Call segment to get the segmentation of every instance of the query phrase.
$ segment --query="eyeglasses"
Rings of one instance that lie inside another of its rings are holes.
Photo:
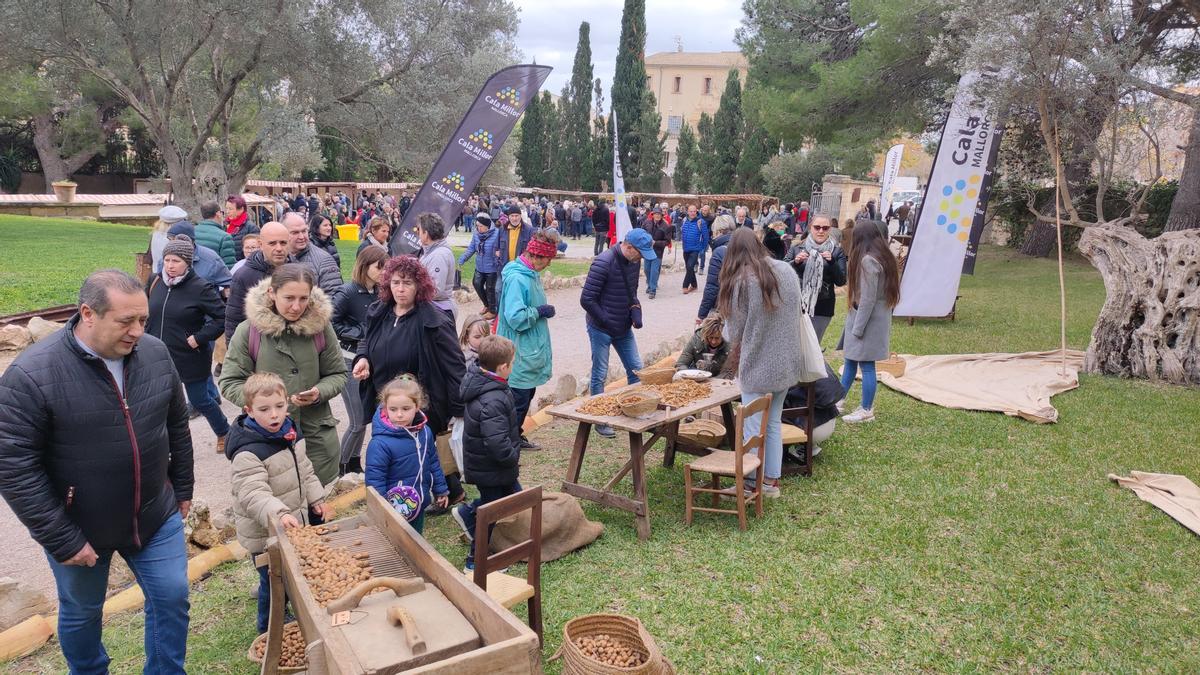
[[[812,226],[811,229],[815,231],[826,231],[831,229],[831,226]]]

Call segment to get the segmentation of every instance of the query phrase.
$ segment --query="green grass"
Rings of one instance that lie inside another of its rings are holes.
[[[151,233],[148,227],[65,219],[0,215],[0,316],[75,302],[80,284],[87,274],[98,269],[114,267],[133,273],[135,269],[135,253],[147,251]],[[560,259],[553,261],[549,269],[555,276],[573,276],[587,273],[589,261]],[[338,242],[344,279],[351,279],[357,242]],[[475,270],[473,257],[462,269],[462,280],[468,288]],[[454,252],[459,256],[465,247],[456,247]]]
[[[920,403],[881,387],[875,424],[840,429],[824,446],[813,478],[785,478],[782,498],[768,502],[765,516],[740,533],[733,518],[698,513],[694,526],[684,528],[681,467],[664,468],[653,450],[648,480],[653,536],[638,543],[630,514],[587,504],[584,512],[607,527],[600,540],[583,550],[543,566],[547,658],[559,647],[563,622],[580,614],[613,610],[639,616],[681,672],[988,672],[1200,672],[1200,586],[1194,582],[1198,537],[1105,477],[1133,469],[1200,476],[1200,391],[1086,375],[1079,389],[1054,398],[1061,422],[1044,427],[997,414],[954,411]],[[896,322],[892,340],[896,350],[923,353],[1051,349],[1058,341],[1057,279],[1053,264],[986,247],[976,277],[964,279],[957,321]],[[195,591],[189,665],[195,672],[253,672],[243,655],[253,633],[248,564],[225,565]],[[1104,294],[1098,276],[1085,263],[1068,264],[1068,341],[1083,349]],[[574,427],[557,422],[533,434],[546,450],[525,455],[521,482],[556,487],[564,474]],[[141,614],[111,621],[105,632],[118,672],[135,672],[141,665]],[[618,443],[592,438],[583,481],[600,483],[625,460]],[[456,565],[466,553],[451,518],[433,518],[427,524],[428,539]],[[55,642],[15,666],[32,672],[61,671],[63,666]]]

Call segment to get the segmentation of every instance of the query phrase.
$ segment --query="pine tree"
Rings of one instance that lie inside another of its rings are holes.
[[[702,113],[698,122],[697,129],[698,138],[696,158],[695,189],[697,193],[713,193],[714,178],[713,174],[716,164],[716,157],[713,119],[706,113]]]
[[[696,137],[691,127],[684,121],[679,134],[677,149],[676,164],[673,176],[673,180],[676,191],[682,193],[690,193],[695,186],[696,168],[698,149]]]
[[[619,149],[622,166],[630,173],[637,164],[640,138],[639,133],[641,110],[647,89],[644,55],[646,35],[645,0],[625,0],[612,93],[612,109],[617,118]]]
[[[545,185],[546,165],[546,129],[545,108],[539,96],[534,95],[521,120],[521,139],[516,154],[517,172],[526,187],[540,187]]]
[[[591,128],[590,121],[593,65],[591,61],[590,36],[590,25],[586,21],[580,23],[578,40],[571,80],[566,93],[565,102],[566,117],[563,121],[563,181],[565,187],[575,190],[581,189],[583,181],[584,164],[590,144]]]
[[[583,178],[583,189],[589,191],[598,191],[602,189],[604,182],[612,180],[605,177],[611,174],[612,166],[611,145],[603,113],[604,105],[604,96],[601,81],[598,77],[594,82],[593,92],[594,96],[594,107],[591,120],[592,130],[587,151],[585,156]]]
[[[713,121],[715,161],[712,173],[713,183],[708,188],[715,193],[731,193],[735,190],[738,164],[744,139],[744,119],[742,107],[741,85],[737,70],[731,69],[728,75],[725,89],[721,97],[720,104]]]
[[[646,89],[637,128],[639,147],[637,156],[636,189],[646,192],[659,192],[665,164],[665,134],[660,132],[661,116],[657,111],[655,98],[652,92]]]
[[[557,108],[549,92],[543,92],[542,99],[542,108],[545,121],[544,126],[543,142],[545,150],[545,173],[541,187],[554,188],[561,188],[561,114],[561,98],[560,104]]]

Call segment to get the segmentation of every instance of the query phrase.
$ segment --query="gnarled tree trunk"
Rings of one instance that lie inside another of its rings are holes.
[[[1107,297],[1093,330],[1084,365],[1085,372],[1165,381],[1176,384],[1200,385],[1200,230],[1165,233],[1150,241],[1130,227],[1112,222],[1085,228],[1078,248],[1101,273],[1107,292]]]
[[[1187,144],[1185,147],[1184,164],[1179,183],[1164,230],[1168,232],[1200,228],[1200,111],[1194,111]]]

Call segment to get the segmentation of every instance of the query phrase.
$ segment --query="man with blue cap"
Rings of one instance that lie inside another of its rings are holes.
[[[592,396],[602,392],[607,375],[610,352],[610,347],[615,348],[627,374],[627,383],[632,384],[639,382],[635,372],[643,367],[633,331],[642,327],[642,310],[637,296],[640,261],[657,259],[650,233],[642,229],[632,228],[620,244],[603,252],[593,260],[580,299],[581,305],[586,313],[586,326],[591,346],[592,364],[589,391]],[[596,432],[608,438],[615,438],[615,432],[607,425],[596,425]]]

